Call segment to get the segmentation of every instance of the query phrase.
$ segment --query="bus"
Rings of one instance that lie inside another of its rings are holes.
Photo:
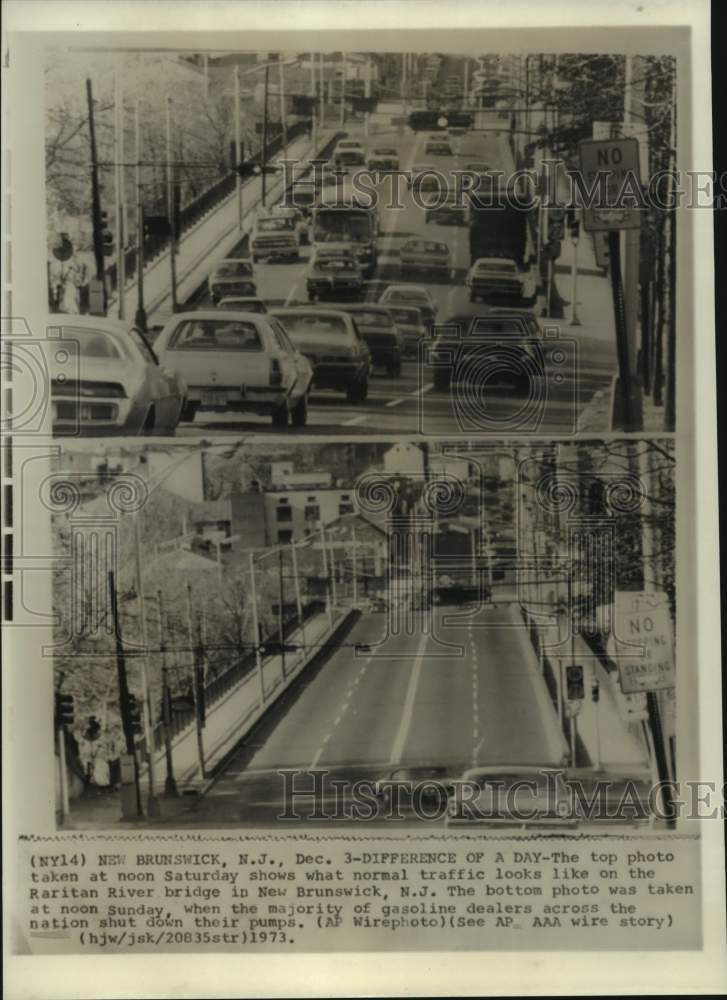
[[[311,243],[316,247],[332,242],[347,242],[353,245],[354,252],[366,277],[371,277],[375,271],[377,260],[377,218],[375,209],[353,204],[319,204],[313,210],[311,230]]]

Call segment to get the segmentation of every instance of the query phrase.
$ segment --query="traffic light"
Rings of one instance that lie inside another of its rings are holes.
[[[568,231],[571,240],[576,241],[579,239],[580,227],[580,222],[574,210],[569,212],[567,222]]]
[[[69,726],[73,725],[74,719],[74,699],[73,695],[56,691],[55,696],[55,721],[57,727]]]
[[[566,666],[567,699],[571,701],[582,701],[584,698],[584,680],[583,667],[579,665]]]
[[[133,734],[139,734],[142,732],[141,713],[141,706],[137,698],[133,693],[129,693],[128,698],[128,703],[129,723],[130,729]]]
[[[83,732],[83,736],[85,740],[92,742],[98,739],[101,733],[101,726],[96,716],[89,716],[86,727]]]
[[[549,206],[547,209],[547,232],[548,242],[556,242],[562,240],[564,232],[565,209],[557,206]]]
[[[114,252],[114,237],[113,233],[109,227],[107,211],[103,210],[100,213],[100,224],[103,252],[105,256],[112,256]]]

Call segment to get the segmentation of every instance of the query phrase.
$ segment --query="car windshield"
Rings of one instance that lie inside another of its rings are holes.
[[[253,272],[251,264],[244,261],[228,261],[218,264],[213,273],[215,278],[224,277],[222,278],[233,277],[251,277]]]
[[[253,323],[238,320],[216,319],[195,319],[183,320],[176,328],[169,342],[169,349],[176,350],[206,351],[210,350],[242,352],[261,351],[263,347],[259,332]]]
[[[316,213],[314,232],[314,241],[319,242],[333,241],[340,242],[363,242],[369,240],[371,236],[371,223],[367,213],[363,210],[355,211],[337,211],[320,211]]]
[[[297,335],[309,335],[315,333],[326,333],[340,336],[344,339],[350,339],[351,335],[346,323],[342,317],[334,315],[328,315],[321,313],[297,313],[278,316],[286,331],[294,340]]]
[[[446,245],[438,242],[421,240],[422,241],[411,241],[404,245],[403,250],[410,252],[436,254],[446,254],[448,251]]]
[[[351,257],[335,256],[320,256],[316,258],[316,268],[320,270],[329,271],[335,271],[346,270],[351,271],[355,269],[355,262]]]
[[[220,302],[218,307],[227,310],[233,310],[243,312],[249,312],[258,314],[262,314],[266,312],[266,307],[263,301],[255,299],[242,299],[238,300],[233,299]]]
[[[395,323],[407,325],[418,325],[421,321],[421,315],[418,309],[412,308],[391,308],[391,315]]]
[[[393,321],[390,314],[384,310],[355,310],[354,315],[356,323],[360,326],[368,326],[389,327],[393,326]]]
[[[343,141],[339,143],[339,149],[357,149],[361,148],[360,142],[355,141]]]
[[[470,326],[470,332],[474,334],[509,333],[518,333],[526,337],[528,332],[524,327],[524,323],[517,318],[513,317],[505,317],[501,318],[493,317],[477,317],[473,323],[467,324],[466,320],[462,322]]]
[[[271,218],[266,218],[258,220],[257,225],[258,230],[262,232],[282,231],[294,228],[294,218],[282,215]]]
[[[428,301],[426,293],[420,290],[403,288],[399,288],[391,291],[392,292],[386,297],[405,301],[413,301],[428,304]]]
[[[511,261],[495,262],[486,261],[476,264],[476,270],[478,273],[487,271],[500,273],[513,272],[517,269]]]
[[[101,331],[63,327],[62,336],[67,339],[77,341],[79,346],[78,350],[81,357],[93,359],[123,359],[124,355],[112,336]]]

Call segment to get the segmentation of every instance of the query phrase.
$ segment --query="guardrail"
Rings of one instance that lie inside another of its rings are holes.
[[[202,731],[205,767],[202,774],[196,720],[193,711],[183,710],[170,733],[174,771],[178,787],[195,786],[217,769],[251,728],[270,708],[301,672],[329,653],[360,613],[352,608],[340,612],[332,624],[327,614],[322,614],[318,602],[309,607],[308,616],[304,623],[305,643],[296,621],[287,623],[284,637],[300,641],[301,651],[287,654],[285,672],[279,655],[267,656],[258,671],[254,653],[243,657],[221,675],[210,682],[207,689],[213,697],[207,706],[206,724]],[[155,728],[153,756],[158,784],[162,784],[165,765],[165,750],[162,727]],[[139,757],[144,759],[146,743],[141,738],[136,744]],[[142,776],[145,784],[149,776],[145,758],[142,765]]]

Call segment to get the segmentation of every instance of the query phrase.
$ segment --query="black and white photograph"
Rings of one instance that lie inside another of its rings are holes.
[[[69,829],[320,825],[330,822],[541,829],[674,829],[675,811],[653,788],[676,777],[675,700],[674,454],[671,441],[637,440],[534,445],[507,443],[464,448],[448,443],[270,445],[263,456],[255,445],[155,446],[67,443],[48,489],[58,555],[53,601],[59,624],[54,641],[58,822]],[[491,815],[462,803],[460,782],[484,791],[502,783],[503,806]],[[534,780],[539,809],[527,789],[504,805],[508,788]]]
[[[8,997],[385,996],[723,993],[727,978],[717,543],[712,217],[725,195],[712,161],[709,18],[706,1],[538,6],[527,0],[463,0],[450,8],[423,0],[149,2],[2,0],[12,17],[3,48],[2,499],[3,694]]]
[[[45,134],[49,327],[69,344],[53,367],[53,429],[58,435],[202,435],[242,432],[448,434],[657,432],[674,430],[676,361],[676,204],[691,193],[677,186],[677,64],[675,56],[536,51],[502,55],[484,48],[480,55],[418,51],[88,51],[75,47],[49,50],[45,67]]]

